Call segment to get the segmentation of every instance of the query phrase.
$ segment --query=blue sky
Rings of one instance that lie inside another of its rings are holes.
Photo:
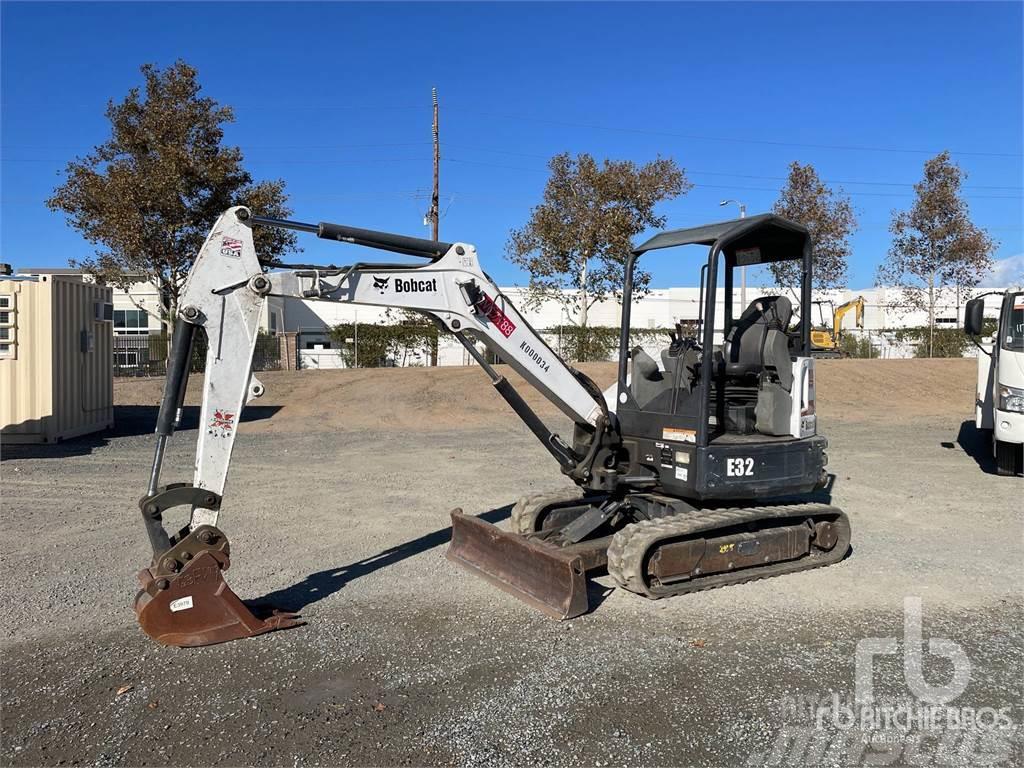
[[[92,248],[43,205],[67,160],[107,138],[104,104],[140,82],[139,64],[185,59],[198,68],[205,93],[236,108],[236,122],[227,128],[227,141],[241,146],[254,177],[286,179],[297,220],[323,220],[426,236],[422,221],[431,174],[430,88],[438,86],[442,108],[442,239],[476,243],[487,271],[502,285],[526,280],[502,255],[509,230],[523,223],[543,190],[546,158],[560,150],[644,161],[659,155],[674,157],[697,187],[661,208],[674,228],[725,218],[719,200],[738,197],[752,214],[770,208],[790,160],[809,162],[852,195],[862,226],[852,241],[851,288],[867,287],[888,246],[891,210],[908,206],[924,160],[946,148],[969,175],[965,191],[974,219],[1000,241],[998,259],[1023,254],[1022,3],[986,3],[417,4],[269,3],[3,3],[2,7],[2,188],[0,200],[0,258],[17,266],[60,266]],[[663,254],[650,260],[658,287],[697,283],[693,263]],[[305,258],[340,261],[339,246],[304,237]]]

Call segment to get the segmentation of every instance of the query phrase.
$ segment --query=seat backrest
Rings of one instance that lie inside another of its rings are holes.
[[[780,384],[787,392],[791,391],[793,380],[793,375],[789,345],[789,337],[785,332],[774,328],[769,328],[766,334],[763,355],[763,367],[774,370]]]
[[[727,335],[725,353],[727,362],[753,367],[762,367],[766,364],[764,353],[769,329],[785,332],[792,317],[792,304],[786,296],[766,296],[753,300]]]

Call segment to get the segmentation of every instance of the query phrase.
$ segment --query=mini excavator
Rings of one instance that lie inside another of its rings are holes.
[[[858,329],[863,329],[864,323],[865,300],[863,296],[859,296],[854,299],[834,308],[832,312],[832,328],[826,327],[823,317],[821,326],[811,328],[811,353],[814,358],[837,358],[847,356],[840,345],[844,334],[842,327],[842,323],[845,317],[850,311],[854,311],[855,324]],[[832,302],[813,301],[820,311],[826,302],[832,307]]]
[[[259,217],[243,206],[222,213],[206,239],[182,290],[156,429],[156,448],[148,490],[139,503],[154,557],[138,575],[141,586],[134,605],[142,630],[160,643],[175,646],[203,646],[299,625],[301,617],[288,613],[257,614],[231,591],[223,577],[230,564],[229,540],[218,524],[231,456],[243,407],[265,391],[251,369],[261,312],[269,296],[401,308],[421,312],[459,341],[576,487],[570,491],[526,496],[513,507],[510,532],[455,509],[448,558],[551,616],[564,620],[588,612],[586,574],[604,568],[619,587],[649,598],[661,598],[834,564],[848,553],[851,534],[847,515],[813,493],[827,485],[827,440],[818,434],[809,324],[804,323],[795,346],[787,334],[794,309],[786,296],[764,296],[734,314],[733,273],[737,268],[793,259],[801,264],[801,305],[809,309],[813,250],[805,228],[770,214],[658,233],[631,253],[625,263],[617,380],[607,392],[559,358],[480,267],[475,248],[328,223],[313,224]],[[635,263],[649,251],[704,245],[698,324],[680,324],[657,359],[630,340],[630,313]],[[421,262],[357,262],[339,267],[280,263],[259,258],[252,239],[255,227],[279,227],[416,258]],[[180,421],[193,343],[201,331],[208,342],[193,482],[159,485],[166,443]],[[550,430],[476,344],[495,354],[574,422],[573,434],[566,439]],[[164,528],[163,513],[180,505],[190,509],[190,522],[172,535]]]

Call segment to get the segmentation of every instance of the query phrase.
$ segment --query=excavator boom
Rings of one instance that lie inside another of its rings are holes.
[[[142,628],[155,639],[169,645],[203,645],[298,625],[300,617],[281,613],[259,620],[229,589],[221,576],[230,564],[227,536],[217,526],[240,415],[247,403],[263,394],[264,387],[250,372],[263,306],[271,296],[401,308],[424,313],[455,336],[491,377],[492,383],[570,477],[586,475],[588,457],[579,455],[560,437],[549,430],[475,346],[477,340],[507,363],[598,442],[609,424],[601,392],[583,375],[567,366],[531,327],[480,268],[474,246],[461,243],[449,244],[325,223],[315,225],[255,217],[243,206],[226,211],[212,227],[182,290],[157,428],[157,446],[148,491],[140,503],[153,553],[152,565],[139,573],[141,588],[134,603]],[[454,537],[448,557],[489,577],[530,602],[545,604],[551,613],[580,612],[561,592],[578,591],[582,576],[559,553],[530,547],[522,538],[473,525],[475,519],[453,514]],[[426,264],[359,263],[341,267],[304,266],[267,271],[255,252],[252,227],[277,226],[315,233],[320,237],[424,258]],[[200,330],[206,334],[208,348],[193,482],[159,485],[165,445],[180,418],[194,337]],[[189,525],[172,536],[163,529],[162,512],[182,504],[191,508]],[[483,545],[494,535],[507,537],[501,549]],[[551,590],[550,576],[563,573],[563,590]]]

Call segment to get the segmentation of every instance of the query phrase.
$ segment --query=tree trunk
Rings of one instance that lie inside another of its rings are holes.
[[[580,283],[580,293],[581,301],[579,319],[579,324],[581,328],[586,328],[588,319],[588,297],[586,285],[588,265],[586,256],[584,256],[581,270]]]
[[[934,348],[934,335],[935,313],[935,282],[936,274],[933,270],[929,276],[929,352],[928,357],[932,359]]]
[[[580,296],[581,300],[579,316],[579,323],[580,333],[577,345],[577,362],[581,362],[585,361],[586,357],[585,351],[587,347],[586,331],[588,322],[588,318],[589,300],[586,285],[588,267],[586,254],[584,254],[581,271],[580,282]]]

